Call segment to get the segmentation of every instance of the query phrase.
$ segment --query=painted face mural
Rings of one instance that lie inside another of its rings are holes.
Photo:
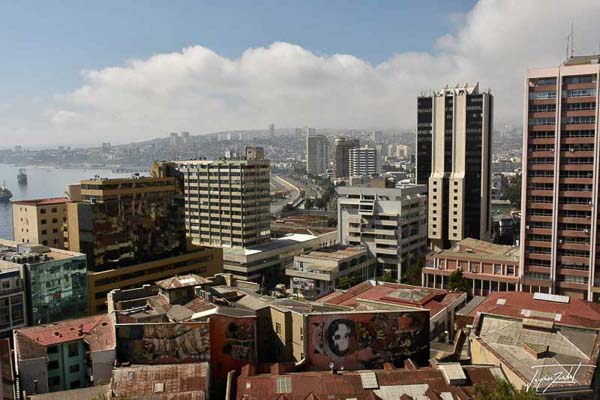
[[[337,366],[356,369],[381,367],[386,362],[397,363],[404,359],[427,351],[429,337],[428,333],[429,327],[428,316],[426,312],[399,312],[380,313],[363,313],[332,315],[314,315],[309,317],[308,326],[309,331],[308,346],[309,353],[307,357],[311,366],[326,369],[331,361]]]

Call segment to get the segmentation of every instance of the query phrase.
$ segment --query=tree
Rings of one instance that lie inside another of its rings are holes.
[[[307,210],[309,210],[313,208],[314,203],[312,199],[308,198],[306,198],[304,204],[304,208]]]
[[[466,279],[464,277],[461,270],[458,269],[448,276],[448,290],[453,291],[462,291],[467,293],[471,293],[471,287],[470,282]]]
[[[532,387],[528,391],[524,388],[519,390],[511,383],[505,380],[501,380],[496,383],[492,389],[491,389],[484,385],[474,385],[474,391],[475,399],[478,400],[533,400],[537,399],[535,391]]]
[[[522,186],[521,188],[522,179],[521,175],[517,175],[506,184],[502,187],[501,192],[502,198],[510,201],[513,207],[520,208],[521,202],[521,198]]]

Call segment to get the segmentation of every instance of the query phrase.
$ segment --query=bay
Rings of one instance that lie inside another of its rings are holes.
[[[79,182],[84,179],[89,179],[97,175],[108,178],[117,177],[126,177],[132,175],[129,173],[114,173],[110,170],[106,169],[90,168],[71,168],[35,166],[20,166],[0,164],[0,184],[6,183],[6,186],[10,189],[13,194],[11,201],[18,200],[27,200],[54,197],[62,197],[66,196],[65,191],[67,185]],[[0,238],[9,239],[13,239],[12,214],[12,210],[10,202],[0,202]],[[28,181],[27,185],[19,185],[17,182],[17,176],[19,168],[26,168],[28,177]]]

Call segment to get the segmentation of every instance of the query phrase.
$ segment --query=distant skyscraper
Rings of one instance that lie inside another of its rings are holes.
[[[276,124],[272,123],[269,125],[269,129],[270,137],[274,137],[275,135],[275,125]]]
[[[428,183],[429,204],[428,227],[429,240],[434,249],[449,248],[451,244],[467,237],[484,240],[489,239],[491,227],[490,213],[491,157],[491,141],[493,110],[493,96],[489,93],[479,93],[478,84],[473,87],[448,87],[430,96],[418,97],[417,136],[417,183]]]
[[[375,148],[364,146],[364,147],[349,149],[349,175],[353,177],[364,176],[372,176],[381,173],[381,164],[379,160],[380,152]]]
[[[327,137],[323,135],[307,134],[306,139],[306,163],[307,161],[306,170],[309,175],[320,175],[325,173],[328,167],[329,161],[329,143]]]
[[[350,166],[349,155],[351,149],[359,147],[359,140],[346,137],[336,137],[333,148],[333,177],[337,179],[342,178],[346,178],[350,176]]]
[[[271,221],[270,208],[270,161],[266,159],[262,148],[248,147],[245,158],[233,159],[178,161],[177,168],[184,174],[185,188],[185,215],[187,235],[195,244],[228,247],[246,247],[265,242],[270,241],[270,225]]]
[[[596,302],[600,299],[600,259],[598,233],[599,219],[600,139],[598,130],[600,55],[571,57],[559,67],[529,70],[525,86],[525,99],[523,146],[522,211],[521,236],[521,290],[526,291],[538,291],[579,297]]]
[[[383,141],[383,132],[379,130],[377,130],[371,132],[371,137],[374,143],[382,143]]]

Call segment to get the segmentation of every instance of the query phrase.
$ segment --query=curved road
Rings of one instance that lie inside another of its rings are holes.
[[[300,189],[286,179],[279,175],[271,175],[271,192],[282,190],[289,190],[290,194],[289,198],[285,199],[279,199],[271,204],[271,214],[278,214],[288,202],[294,202],[300,195]]]

